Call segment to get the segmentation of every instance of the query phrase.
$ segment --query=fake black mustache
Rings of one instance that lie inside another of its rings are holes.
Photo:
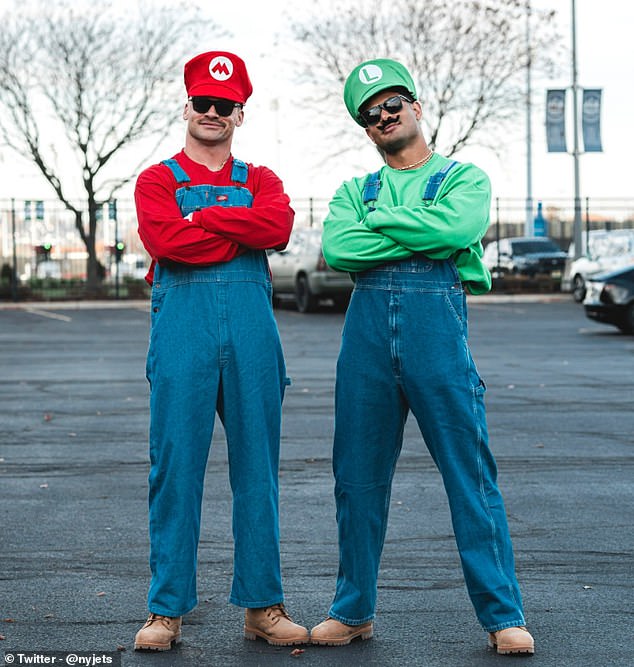
[[[394,116],[396,117],[388,117],[383,123],[378,126],[378,129],[381,131],[385,130],[389,125],[399,122],[399,116]]]

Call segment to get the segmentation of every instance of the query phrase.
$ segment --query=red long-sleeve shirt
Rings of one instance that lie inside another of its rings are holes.
[[[142,172],[138,178],[135,190],[139,235],[153,261],[146,279],[151,285],[155,262],[169,261],[197,265],[205,265],[229,261],[249,248],[259,249],[284,248],[288,242],[294,219],[294,212],[280,180],[269,168],[248,164],[248,180],[244,185],[253,195],[252,207],[231,207],[213,206],[193,213],[191,221],[183,217],[175,198],[175,192],[179,187],[201,185],[227,186],[236,184],[231,180],[232,158],[216,173],[193,161],[182,151],[174,157],[191,179],[187,184],[178,184],[170,168],[162,164],[153,165]]]

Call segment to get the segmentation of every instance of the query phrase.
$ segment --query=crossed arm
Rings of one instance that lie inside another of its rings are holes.
[[[477,252],[489,223],[490,188],[488,179],[484,173],[472,168],[468,174],[459,166],[447,182],[436,201],[429,204],[417,203],[413,206],[380,202],[372,212],[361,201],[359,180],[345,183],[337,192],[330,205],[330,212],[324,223],[323,247],[326,260],[334,269],[354,272],[366,270],[384,262],[402,259],[416,253],[422,253],[434,259],[446,259],[466,250]]]
[[[139,234],[148,252],[157,261],[169,260],[176,262],[201,265],[229,261],[248,248],[263,249],[273,247],[283,247],[287,244],[294,218],[294,212],[279,180],[270,170],[261,168],[250,185],[254,196],[252,207],[227,207],[214,206],[194,213],[190,219],[183,218],[174,196],[174,184],[168,170],[157,167],[142,173],[137,182],[135,196],[139,226]]]

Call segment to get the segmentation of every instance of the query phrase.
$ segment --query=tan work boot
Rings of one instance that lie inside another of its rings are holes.
[[[252,641],[259,637],[265,640],[270,644],[280,646],[308,643],[309,639],[308,630],[303,626],[293,623],[285,609],[283,603],[264,608],[245,609],[244,637]]]
[[[136,634],[134,646],[135,650],[144,649],[166,651],[172,649],[172,643],[179,643],[181,640],[181,629],[182,617],[173,618],[152,613],[150,613],[148,619],[143,627]]]
[[[340,622],[332,618],[328,618],[313,628],[311,632],[311,643],[320,645],[339,646],[348,644],[357,637],[361,637],[362,641],[372,638],[373,634],[373,623],[369,622],[359,625],[351,626]]]
[[[506,655],[513,654],[534,654],[534,642],[533,638],[524,626],[508,628],[488,634],[488,647],[496,649],[497,653]]]

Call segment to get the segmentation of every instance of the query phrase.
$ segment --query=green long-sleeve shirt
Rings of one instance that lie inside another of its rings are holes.
[[[457,164],[448,172],[432,202],[423,202],[422,196],[430,176],[440,170],[449,160],[437,154],[420,169],[400,171],[384,166],[380,172],[381,188],[373,211],[363,201],[363,193],[366,177],[358,177],[344,183],[338,190],[330,203],[329,212],[324,222],[323,250],[326,261],[332,268],[353,273],[363,271],[387,262],[406,258],[415,253],[422,253],[433,259],[454,259],[462,282],[472,294],[481,294],[490,290],[491,276],[481,259],[483,250],[481,240],[488,229],[491,194],[489,179],[483,171],[471,164]]]

